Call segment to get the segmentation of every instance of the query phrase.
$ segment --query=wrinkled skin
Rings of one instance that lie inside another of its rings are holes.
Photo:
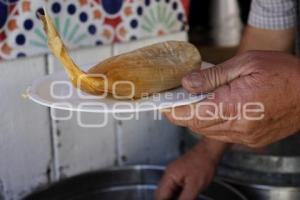
[[[220,143],[205,142],[205,139],[184,155],[173,162],[168,166],[156,192],[155,200],[167,200],[175,198],[179,200],[194,200],[199,194],[202,191],[210,184],[214,176],[216,168],[220,159],[222,155],[221,151],[217,148],[224,148],[224,145]],[[217,147],[213,150],[212,147]]]
[[[225,142],[242,144],[251,147],[262,147],[280,140],[292,134],[300,129],[300,60],[296,57],[292,55],[278,52],[262,51],[250,51],[237,56],[215,67],[201,71],[194,72],[185,77],[182,82],[184,87],[191,93],[196,93],[211,92],[215,98],[207,99],[203,102],[215,103],[219,106],[222,102],[223,116],[227,117],[234,116],[238,113],[238,104],[244,105],[250,102],[259,102],[263,104],[264,108],[264,112],[250,113],[251,117],[259,117],[263,115],[262,120],[248,120],[244,116],[239,119],[232,119],[230,120],[219,117],[213,120],[200,120],[196,115],[190,119],[183,119],[183,117],[191,116],[192,109],[199,116],[210,116],[207,111],[212,112],[217,110],[212,106],[207,105],[199,106],[198,105],[177,107],[172,113],[170,110],[165,112],[166,117],[174,124],[181,126],[187,127],[195,132],[210,138]]]

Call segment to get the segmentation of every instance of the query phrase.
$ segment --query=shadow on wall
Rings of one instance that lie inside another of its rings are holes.
[[[3,183],[0,178],[0,200],[4,200],[4,188]]]

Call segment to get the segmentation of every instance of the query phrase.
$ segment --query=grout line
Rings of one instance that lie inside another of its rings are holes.
[[[111,47],[111,56],[115,56],[115,45],[117,44],[112,44]]]
[[[51,151],[51,155],[52,159],[51,160],[52,162],[51,167],[52,165],[51,181],[54,182],[58,181],[60,179],[59,162],[59,158],[58,147],[58,143],[59,143],[57,135],[58,131],[57,126],[57,122],[51,118],[51,108],[48,108],[48,113],[50,123],[50,127]],[[51,74],[53,71],[53,69],[50,69],[49,62],[49,56],[45,54],[45,58],[46,74]]]
[[[49,112],[49,116],[51,121],[51,133],[52,151],[52,160],[53,174],[52,181],[55,182],[59,180],[60,179],[59,162],[58,144],[57,131],[57,123],[56,121],[51,119],[50,113]],[[50,108],[49,111],[50,112]]]
[[[123,154],[122,141],[123,139],[122,134],[123,136],[122,124],[121,126],[122,122],[121,121],[114,118],[113,117],[114,123],[114,127],[115,143],[115,147],[116,165],[119,166],[123,166],[124,164],[123,160],[122,159]],[[116,44],[112,44],[111,47],[111,56],[115,56],[116,54],[115,47],[116,49]]]
[[[116,161],[116,165],[119,166],[123,166],[124,164],[122,158],[123,153],[122,148],[122,137],[123,133],[121,123],[121,121],[119,120],[114,119],[114,125],[115,141],[115,149]]]

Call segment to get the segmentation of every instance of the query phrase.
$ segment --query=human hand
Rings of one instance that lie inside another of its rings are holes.
[[[166,116],[172,123],[190,128],[192,131],[220,141],[232,143],[237,143],[253,147],[262,147],[291,135],[300,128],[300,60],[294,56],[285,53],[265,51],[250,51],[235,57],[215,67],[200,71],[194,72],[185,77],[182,82],[184,87],[191,93],[200,93],[211,92],[215,98],[205,100],[191,106],[184,106],[178,107],[171,111],[165,112]]]
[[[196,199],[200,192],[205,189],[211,182],[213,178],[217,165],[223,154],[228,145],[220,142],[208,139],[204,139],[199,143],[194,148],[178,159],[173,162],[168,166],[162,179],[156,192],[156,200],[168,200],[173,198],[179,195],[179,200],[192,200]]]

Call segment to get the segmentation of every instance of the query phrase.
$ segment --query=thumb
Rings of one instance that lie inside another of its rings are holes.
[[[241,59],[237,56],[221,64],[202,70],[198,70],[191,73],[184,77],[182,81],[182,84],[185,89],[191,93],[197,94],[202,93],[210,92],[219,87],[230,82],[235,79],[241,76],[241,75],[245,75],[246,71],[243,68],[241,63]]]

